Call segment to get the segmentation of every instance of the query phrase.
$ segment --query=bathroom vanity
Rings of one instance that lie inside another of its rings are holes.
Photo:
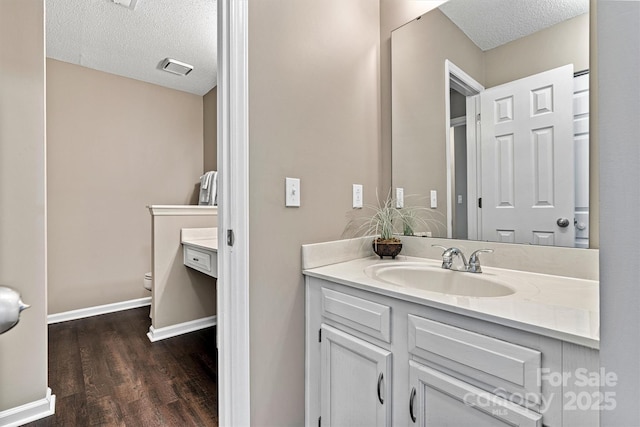
[[[217,278],[217,250],[218,246],[217,233],[217,228],[200,228],[196,229],[181,229],[181,242],[183,246],[183,261],[185,266],[196,270],[215,278]]]
[[[151,216],[152,278],[152,324],[149,329],[148,337],[153,342],[215,325],[216,305],[216,279],[184,266],[184,250],[183,239],[198,251],[213,250],[211,239],[216,238],[217,222],[217,206],[181,206],[151,205],[149,209]],[[208,273],[216,274],[213,270],[217,265],[212,254],[208,253],[211,269]],[[205,245],[206,249],[198,248]]]
[[[316,266],[304,260],[310,252],[302,248],[306,291],[306,425],[434,426],[451,425],[585,426],[598,424],[598,410],[616,403],[613,396],[601,396],[596,379],[600,376],[598,356],[598,281],[489,267],[479,274],[442,270],[440,260],[400,255],[396,260],[381,260],[375,256],[353,257],[346,261],[334,259]]]

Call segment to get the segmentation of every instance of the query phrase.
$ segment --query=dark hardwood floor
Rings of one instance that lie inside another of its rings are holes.
[[[148,307],[104,315],[56,324],[49,326],[49,386],[56,397],[56,415],[28,424],[33,427],[56,426],[124,426],[130,427],[153,426],[217,426],[217,354],[214,327],[153,343],[146,336],[150,323]]]

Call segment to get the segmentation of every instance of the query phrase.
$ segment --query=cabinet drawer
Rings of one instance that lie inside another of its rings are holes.
[[[377,303],[330,289],[322,288],[322,316],[388,343],[391,343],[390,330],[390,315],[391,307]]]
[[[184,264],[199,270],[209,273],[212,271],[212,263],[211,254],[186,246],[184,248]]]
[[[408,314],[408,337],[410,353],[426,360],[431,361],[452,370],[477,379],[489,385],[511,391],[526,392],[528,398],[539,404],[541,388],[538,376],[541,365],[541,352],[484,335]]]

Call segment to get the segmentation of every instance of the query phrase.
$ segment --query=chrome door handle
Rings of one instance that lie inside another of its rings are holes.
[[[377,387],[377,392],[378,398],[381,404],[384,404],[384,401],[381,395],[381,384],[383,380],[383,373],[380,373],[378,378]]]
[[[30,307],[30,306],[23,303],[18,292],[13,289],[8,287],[0,286],[0,334],[6,332],[15,326],[18,322],[20,313],[24,310]]]
[[[557,223],[558,226],[563,228],[567,227],[570,223],[569,219],[565,218],[558,218],[556,223]]]
[[[414,402],[416,394],[416,390],[413,386],[410,396],[410,401],[409,405],[410,415],[412,422],[415,423],[417,418],[414,414]]]

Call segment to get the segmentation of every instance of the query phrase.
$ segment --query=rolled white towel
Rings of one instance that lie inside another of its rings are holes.
[[[217,171],[209,171],[204,174],[201,178],[199,201],[199,205],[214,205],[216,202],[215,198],[217,190]]]
[[[210,193],[211,201],[211,205],[217,206],[217,184],[218,172],[214,170],[213,175],[211,181],[211,189]]]
[[[211,180],[213,173],[212,171],[208,171],[210,172],[206,172],[201,178],[201,188],[205,190],[208,189],[210,184],[211,184]]]

